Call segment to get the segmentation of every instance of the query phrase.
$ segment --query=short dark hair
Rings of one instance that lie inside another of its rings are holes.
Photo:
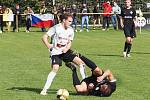
[[[101,96],[106,97],[110,96],[111,95],[113,91],[112,92],[111,85],[109,84],[107,84],[108,86],[106,90],[107,91],[101,92]]]
[[[65,20],[69,18],[67,17],[72,17],[72,14],[70,13],[64,13],[64,14],[60,16],[61,23],[65,18]]]

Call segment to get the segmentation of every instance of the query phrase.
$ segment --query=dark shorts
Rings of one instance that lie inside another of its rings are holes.
[[[125,37],[129,37],[134,38],[136,37],[135,27],[134,24],[132,25],[125,25],[124,28],[124,33]]]
[[[52,65],[57,64],[60,66],[62,66],[62,61],[67,62],[72,62],[73,60],[76,56],[76,53],[75,55],[73,51],[69,49],[67,52],[59,55],[53,55],[51,58],[52,63],[51,61]]]

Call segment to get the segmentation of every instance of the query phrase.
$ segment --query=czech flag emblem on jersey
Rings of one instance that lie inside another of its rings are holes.
[[[32,26],[35,26],[41,28],[49,28],[53,26],[53,24],[54,16],[51,14],[34,14],[30,15],[32,16]]]

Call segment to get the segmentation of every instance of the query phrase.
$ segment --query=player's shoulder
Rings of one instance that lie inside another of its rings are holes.
[[[131,11],[135,11],[135,8],[133,7],[130,8]]]
[[[57,28],[61,27],[61,26],[60,22],[59,24],[57,24],[53,27]]]
[[[70,25],[68,28],[69,31],[74,32],[74,30]]]

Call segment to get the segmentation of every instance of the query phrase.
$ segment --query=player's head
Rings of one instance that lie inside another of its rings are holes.
[[[130,7],[131,5],[131,0],[125,0],[124,3],[125,1],[125,5],[126,7]]]
[[[101,94],[101,96],[110,96],[112,93],[111,85],[107,84],[102,84],[104,85],[101,85],[99,90]]]
[[[72,14],[68,13],[66,13],[62,15],[62,19],[61,20],[64,25],[65,28],[68,28],[72,23],[73,19],[72,18]]]
[[[103,83],[105,84],[101,83],[103,84],[99,85],[99,88],[100,96],[105,97],[111,96],[111,95],[116,89],[116,85],[112,85],[108,83]]]
[[[107,0],[107,4],[110,4],[110,2],[111,1]]]

